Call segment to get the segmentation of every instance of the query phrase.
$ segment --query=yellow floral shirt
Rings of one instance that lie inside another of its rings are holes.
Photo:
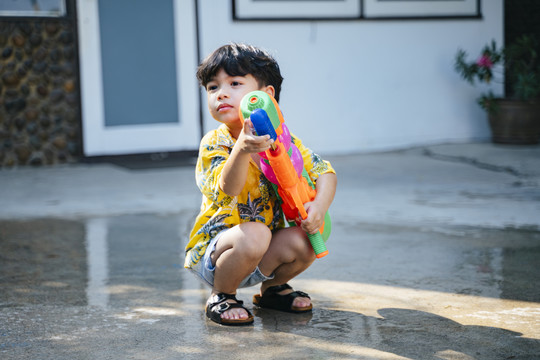
[[[216,236],[220,231],[231,228],[240,223],[251,221],[265,223],[272,231],[285,226],[282,210],[272,185],[266,178],[254,161],[250,162],[246,183],[241,193],[237,197],[232,197],[224,193],[219,186],[219,180],[222,175],[222,171],[236,141],[229,132],[226,126],[222,124],[219,128],[211,131],[205,135],[201,141],[196,169],[196,183],[203,195],[200,212],[195,221],[186,250],[185,267],[190,268],[200,260],[212,238]],[[321,174],[328,173],[335,173],[329,162],[322,159],[301,143],[300,139],[292,135],[292,142],[297,146],[301,153],[304,161],[304,167],[314,183]]]

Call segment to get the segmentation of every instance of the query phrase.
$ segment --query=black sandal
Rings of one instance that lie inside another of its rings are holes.
[[[298,297],[305,297],[311,299],[307,293],[300,291],[294,291],[285,295],[277,294],[280,292],[287,289],[292,289],[292,287],[287,284],[282,284],[284,285],[272,286],[266,289],[262,296],[256,293],[253,297],[253,303],[262,308],[266,308],[288,312],[295,313],[302,313],[312,311],[312,304],[306,307],[299,307],[293,306],[294,299]]]
[[[243,301],[237,300],[234,294],[219,293],[211,297],[208,301],[206,305],[206,316],[213,321],[219,324],[226,325],[248,325],[254,322],[253,314],[252,316],[251,312],[243,306],[242,307]],[[240,308],[245,309],[249,317],[245,319],[223,319],[221,316],[224,312],[233,308]],[[236,303],[230,303],[226,301],[230,299],[236,301]]]

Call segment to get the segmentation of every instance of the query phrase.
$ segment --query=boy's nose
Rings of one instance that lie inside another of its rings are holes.
[[[224,89],[220,89],[217,96],[218,100],[221,100],[225,98],[228,98],[228,94],[227,93]]]

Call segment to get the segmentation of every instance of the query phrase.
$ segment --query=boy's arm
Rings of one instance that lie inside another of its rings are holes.
[[[269,149],[272,142],[269,135],[261,136],[253,135],[251,128],[251,122],[246,120],[243,127],[238,136],[237,141],[233,148],[229,157],[224,165],[222,175],[219,181],[220,188],[229,196],[236,196],[240,194],[246,182],[250,158],[252,153],[258,153]]]
[[[304,204],[308,215],[307,219],[301,222],[301,226],[307,233],[312,234],[316,233],[323,224],[326,212],[327,212],[334,198],[337,185],[337,177],[335,173],[328,172],[320,175],[316,182],[316,187],[317,193],[314,201]]]

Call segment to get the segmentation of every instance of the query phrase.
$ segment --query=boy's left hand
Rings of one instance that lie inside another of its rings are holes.
[[[325,216],[326,211],[325,211],[314,201],[310,202],[304,204],[304,206],[308,215],[307,219],[301,221],[300,225],[305,232],[309,234],[313,234],[317,233],[324,222]]]

